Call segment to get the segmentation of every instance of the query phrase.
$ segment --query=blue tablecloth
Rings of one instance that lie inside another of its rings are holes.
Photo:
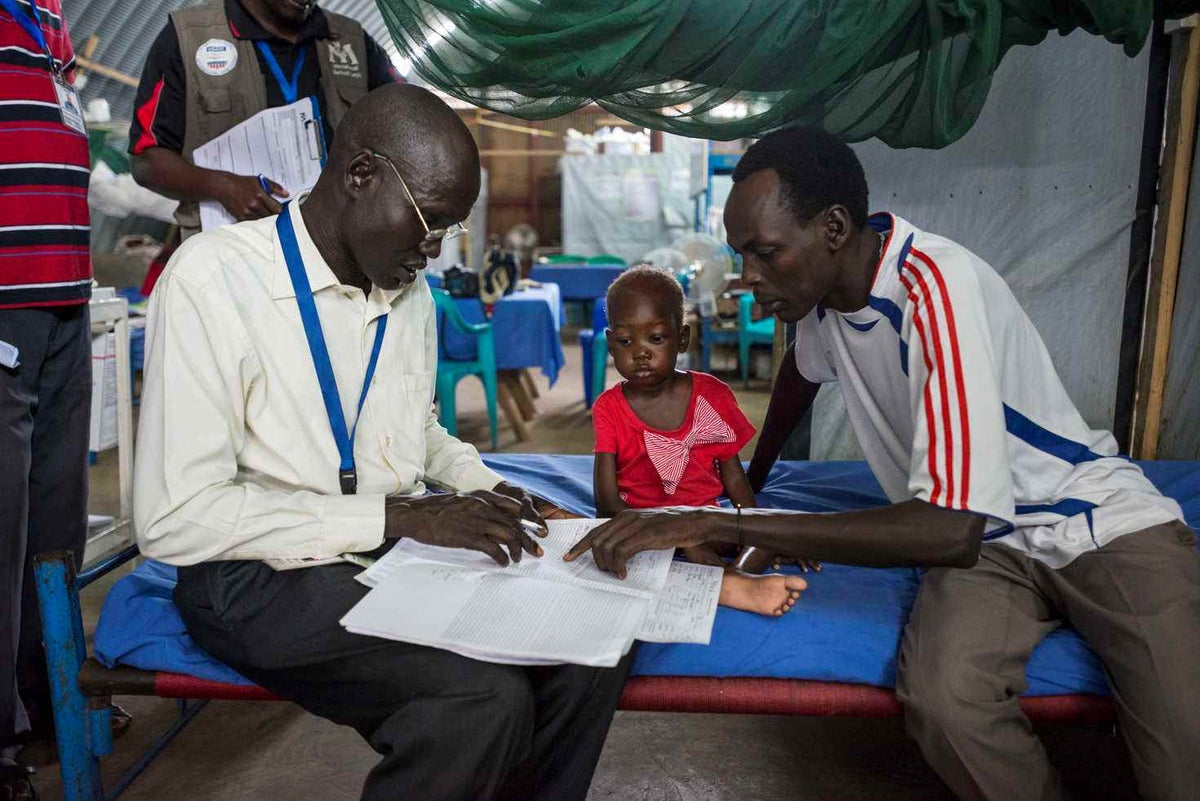
[[[544,283],[555,283],[559,285],[564,300],[579,301],[589,301],[606,294],[609,285],[627,268],[620,265],[558,264],[560,265],[533,265],[530,275],[530,279]]]
[[[719,607],[710,646],[642,643],[633,669],[635,675],[794,678],[893,686],[896,651],[920,579],[916,569],[874,569],[827,564],[822,572],[808,575],[809,588],[792,612],[778,619]],[[106,599],[94,640],[96,657],[109,666],[118,662],[145,669],[184,672],[204,678],[245,683],[235,672],[207,656],[190,640],[171,598],[175,580],[175,569],[150,560],[114,585]],[[758,500],[761,506],[826,512],[882,505],[887,501],[864,462],[788,462],[777,464]],[[483,459],[504,477],[581,514],[592,514],[592,456],[490,454]],[[1109,694],[1107,682],[1100,661],[1071,629],[1055,630],[1037,647],[1027,667],[1030,695],[1077,693]],[[1200,462],[1143,462],[1148,477],[1166,494],[1179,501],[1191,526],[1200,525]]]
[[[546,284],[541,287],[518,291],[501,299],[494,307],[492,321],[497,369],[515,369],[539,367],[553,386],[564,363],[564,358],[559,333],[564,316],[563,304],[558,285]],[[444,326],[442,349],[450,359],[470,360],[475,358],[475,339]],[[488,321],[481,304],[477,299],[459,298],[454,300],[463,317],[471,324]]]

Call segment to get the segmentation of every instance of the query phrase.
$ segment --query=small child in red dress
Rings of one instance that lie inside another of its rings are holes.
[[[624,382],[601,393],[592,410],[596,438],[594,492],[598,517],[612,517],[625,508],[716,505],[721,494],[743,507],[754,507],[755,499],[738,454],[756,431],[740,410],[732,390],[710,374],[676,370],[677,356],[688,349],[691,329],[683,323],[683,291],[676,278],[659,269],[635,267],[622,274],[607,290],[608,349]],[[807,585],[801,577],[792,575],[756,576],[728,567],[721,586],[720,604],[766,615],[781,615],[789,611]],[[689,561],[726,566],[711,544],[683,549]]]

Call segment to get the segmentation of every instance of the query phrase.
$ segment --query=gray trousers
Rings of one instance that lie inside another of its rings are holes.
[[[1048,801],[1065,797],[1060,780],[1016,699],[1026,688],[1025,666],[1036,644],[1064,622],[1073,626],[1104,662],[1141,796],[1153,800],[1190,801],[1200,797],[1200,560],[1194,532],[1181,523],[1169,523],[1125,535],[1057,570],[1003,545],[984,544],[978,564],[970,569],[933,568],[925,575],[901,645],[897,692],[906,709],[906,725],[932,766],[960,798],[999,801]]]
[[[573,665],[522,667],[481,662],[438,649],[349,633],[338,622],[369,590],[354,580],[358,567],[333,565],[278,572],[257,561],[225,561],[180,568],[175,600],[191,636],[205,650],[249,678],[318,715],[356,729],[382,758],[364,781],[363,801],[584,801],[632,660],[632,652],[613,668],[591,668]]]
[[[44,550],[69,549],[81,560],[87,532],[87,453],[91,390],[91,358],[89,315],[87,305],[0,310],[0,339],[19,348],[20,364],[14,370],[0,365],[0,748],[15,743],[28,728],[40,737],[52,732],[52,717],[32,568],[33,557]]]

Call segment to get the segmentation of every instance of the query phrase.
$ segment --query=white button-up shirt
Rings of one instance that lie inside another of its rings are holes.
[[[312,241],[295,202],[288,206],[326,341],[348,430],[353,424],[379,317],[389,318],[377,368],[357,426],[354,448],[358,483],[356,495],[341,495],[338,479],[339,458],[273,217],[223,228],[189,239],[176,252],[152,294],[146,331],[146,360],[134,475],[134,517],[139,546],[144,554],[178,566],[216,559],[324,559],[380,546],[384,534],[384,496],[422,494],[426,480],[461,492],[494,487],[503,478],[483,465],[476,450],[446,433],[431,410],[437,363],[436,328],[433,300],[422,273],[406,288],[389,292],[373,287],[368,297],[360,289],[340,284]]]

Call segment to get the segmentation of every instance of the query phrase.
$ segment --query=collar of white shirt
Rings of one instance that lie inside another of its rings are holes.
[[[359,288],[341,284],[319,251],[306,226],[300,207],[308,195],[304,195],[286,206],[286,213],[290,214],[300,254],[313,294],[326,290],[335,289],[347,294],[361,293]],[[281,245],[277,240],[274,255],[274,267],[272,279],[272,296],[273,300],[293,299],[296,295]],[[411,283],[398,289],[387,291],[374,285],[366,299],[372,317],[388,313],[394,301],[412,287]]]

